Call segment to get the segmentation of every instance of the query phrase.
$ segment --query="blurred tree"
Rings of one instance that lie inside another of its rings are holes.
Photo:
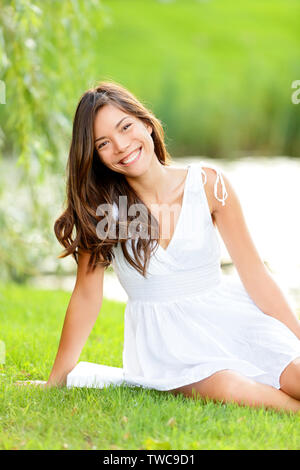
[[[109,20],[106,7],[99,0],[68,0],[64,1],[56,0],[33,1],[27,0],[2,0],[0,12],[0,80],[5,83],[6,95],[5,104],[0,104],[0,156],[2,160],[0,187],[0,259],[1,267],[0,278],[22,282],[42,269],[45,256],[50,253],[53,259],[53,247],[56,241],[53,232],[54,215],[53,206],[58,194],[52,195],[52,204],[46,204],[42,196],[42,185],[46,175],[48,180],[50,174],[64,174],[67,152],[71,133],[72,117],[76,103],[83,90],[94,84],[88,82],[95,79],[93,69],[89,70],[89,56],[86,52],[94,42],[94,30],[90,27],[91,19],[97,17],[97,26],[98,32]],[[5,162],[16,162],[15,172],[11,174]],[[59,193],[59,189],[54,184],[55,193]]]
[[[98,32],[107,20],[105,8],[100,1],[94,0],[87,2],[80,0],[48,0],[32,2],[28,0],[4,1],[0,13],[0,54],[1,79],[6,85],[6,105],[0,106],[1,138],[1,152],[10,158],[18,154],[18,165],[23,165],[28,172],[31,166],[41,178],[45,169],[61,170],[59,159],[62,145],[69,139],[71,127],[70,118],[73,112],[75,100],[85,87],[89,77],[83,73],[88,65],[86,51],[93,40],[94,31],[90,26],[90,18],[98,15]]]

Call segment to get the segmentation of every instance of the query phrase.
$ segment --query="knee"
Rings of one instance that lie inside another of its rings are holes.
[[[281,390],[289,394],[294,394],[296,390],[298,400],[300,397],[300,358],[298,358],[293,361],[285,368],[280,377],[280,386]]]
[[[229,370],[219,375],[216,379],[214,386],[213,394],[216,399],[223,399],[226,401],[232,400],[237,401],[240,397],[244,395],[245,389],[250,387],[253,381],[244,377],[238,373],[230,370]]]
[[[222,401],[226,402],[233,401],[239,402],[249,394],[247,393],[254,393],[256,382],[232,370],[227,369],[216,372],[209,377],[198,382],[172,390],[170,391],[174,394],[181,393],[189,397],[206,399],[216,401]]]
[[[243,376],[237,372],[230,370],[225,370],[217,373],[212,376],[210,382],[205,384],[208,385],[201,391],[201,386],[199,391],[205,399],[206,398],[224,402],[233,401],[239,402],[250,390],[248,390],[256,385],[254,381]]]

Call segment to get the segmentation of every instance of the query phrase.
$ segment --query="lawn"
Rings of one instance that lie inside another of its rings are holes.
[[[33,387],[15,387],[14,381],[33,379],[47,380],[55,357],[65,313],[71,294],[60,290],[50,291],[12,284],[1,284],[0,291],[1,340],[6,344],[6,363],[1,365],[0,408],[0,449],[148,449],[300,449],[300,417],[290,413],[240,407],[234,404],[206,402],[137,387],[108,387],[104,389],[52,388],[45,390]],[[100,314],[79,359],[118,367],[122,367],[123,327],[124,304],[104,299]]]

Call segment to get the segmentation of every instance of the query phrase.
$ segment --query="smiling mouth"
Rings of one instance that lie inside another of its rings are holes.
[[[122,164],[123,166],[127,166],[134,163],[135,162],[140,158],[142,150],[142,147],[140,147],[140,148],[132,153],[129,157],[125,158],[118,163]]]

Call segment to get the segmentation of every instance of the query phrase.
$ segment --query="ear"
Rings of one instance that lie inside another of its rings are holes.
[[[150,125],[146,125],[146,127],[150,135],[152,134],[153,130],[152,126]]]

